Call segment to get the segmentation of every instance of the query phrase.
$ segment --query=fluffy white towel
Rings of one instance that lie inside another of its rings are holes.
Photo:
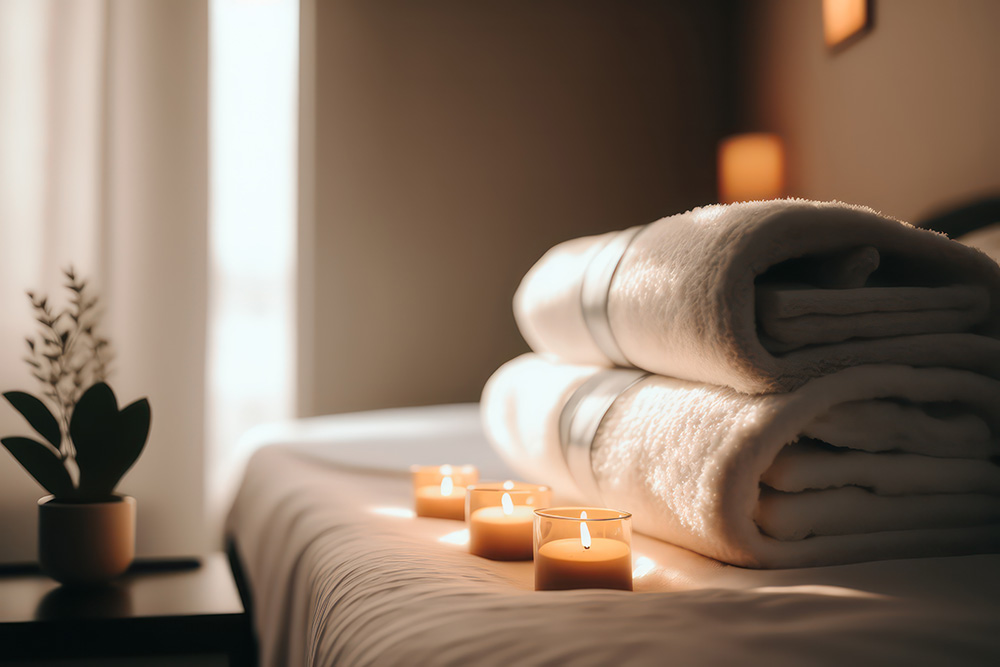
[[[663,375],[727,386],[749,393],[788,391],[815,377],[860,364],[884,363],[965,368],[1000,378],[1000,268],[984,254],[938,234],[889,219],[863,207],[798,200],[780,200],[705,207],[660,220],[645,227],[564,242],[547,252],[524,278],[514,298],[515,318],[531,348],[572,363],[632,366]]]
[[[635,371],[559,364],[529,353],[498,369],[484,389],[482,407],[486,431],[498,452],[526,479],[552,485],[555,490],[585,503],[597,503],[633,512],[636,530],[732,564],[754,567],[797,567],[891,558],[988,551],[1000,548],[1000,469],[989,459],[1000,453],[1000,382],[965,370],[884,365],[860,366],[812,380],[789,394],[745,395],[728,388],[651,375],[635,378]],[[584,467],[572,467],[578,441],[570,420],[594,424]],[[581,393],[602,391],[600,380],[624,379],[605,401],[580,401]]]

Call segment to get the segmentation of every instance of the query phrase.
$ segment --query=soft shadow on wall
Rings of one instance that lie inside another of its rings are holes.
[[[313,239],[303,244],[313,255],[315,293],[306,298],[315,319],[312,340],[301,352],[300,366],[308,377],[306,415],[373,408],[476,400],[486,379],[501,363],[526,349],[511,316],[511,298],[521,276],[547,248],[566,238],[630,227],[715,200],[715,143],[731,129],[733,65],[729,2],[522,2],[439,0],[427,2],[318,2],[302,16],[314,12],[315,52],[301,55],[305,68],[314,61],[315,195],[300,211],[315,206]]]

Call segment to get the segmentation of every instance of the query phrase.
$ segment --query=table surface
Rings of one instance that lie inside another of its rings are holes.
[[[105,587],[94,589],[75,589],[66,587],[40,573],[0,574],[0,624],[10,624],[54,621],[84,617],[91,619],[115,619],[204,615],[242,615],[244,610],[225,556],[221,554],[212,554],[199,562],[181,563],[177,567],[149,568],[140,563],[137,568]]]
[[[226,555],[212,554],[197,561],[167,565],[140,562],[125,575],[105,587],[82,589],[64,587],[39,572],[26,568],[16,571],[0,569],[0,660],[21,657],[48,657],[100,655],[133,655],[206,651],[232,652],[247,639],[249,624]]]

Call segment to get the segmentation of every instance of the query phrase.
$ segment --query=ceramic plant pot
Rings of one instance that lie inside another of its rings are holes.
[[[93,585],[107,582],[126,571],[134,557],[136,510],[136,500],[129,496],[117,495],[105,502],[88,502],[78,503],[57,501],[52,495],[39,499],[39,561],[45,573],[63,584],[78,585]]]

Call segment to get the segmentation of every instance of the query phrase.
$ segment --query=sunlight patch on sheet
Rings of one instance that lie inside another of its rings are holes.
[[[656,563],[650,558],[644,556],[640,556],[635,559],[634,563],[633,574],[632,572],[633,579],[641,578],[653,572],[656,568]]]
[[[459,545],[467,545],[469,541],[469,529],[463,529],[442,536],[438,541],[444,543]]]
[[[831,597],[876,599],[885,598],[886,596],[872,592],[836,586],[820,585],[796,585],[794,586],[769,586],[754,588],[751,592],[766,593],[779,593],[813,595],[819,595]]]
[[[415,513],[412,509],[397,507],[374,507],[369,510],[374,514],[391,517],[409,519],[415,518]]]

